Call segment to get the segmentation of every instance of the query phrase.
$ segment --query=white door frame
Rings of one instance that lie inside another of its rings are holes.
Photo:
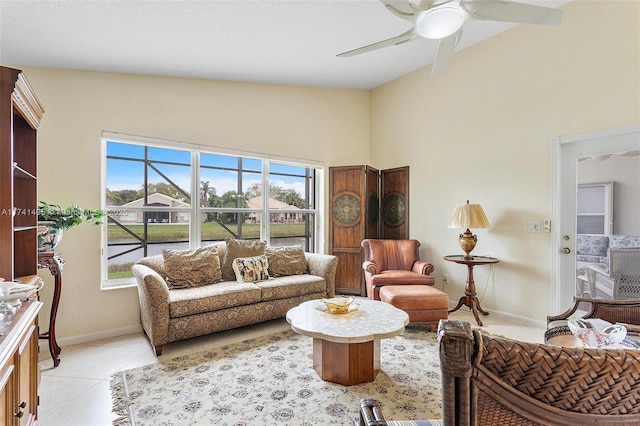
[[[552,202],[551,263],[552,267],[549,308],[550,314],[557,314],[571,307],[573,297],[568,289],[569,284],[562,285],[563,281],[563,275],[567,276],[566,266],[563,266],[563,260],[572,261],[575,276],[575,217],[573,227],[573,232],[561,229],[563,208],[576,212],[575,188],[572,194],[563,195],[562,186],[576,188],[576,172],[569,175],[565,172],[565,182],[562,182],[563,171],[562,166],[562,149],[566,144],[577,143],[576,148],[598,139],[609,138],[613,139],[617,136],[623,136],[631,134],[639,135],[636,146],[630,149],[640,149],[640,125],[631,125],[596,131],[552,138]],[[619,149],[615,145],[601,144],[592,153],[591,151],[586,155],[599,155],[618,152],[626,148]],[[571,249],[571,254],[562,254],[561,249],[566,246]],[[569,236],[570,240],[563,240],[563,234]],[[576,149],[575,165],[579,156]],[[575,288],[575,282],[571,282],[571,288]],[[589,150],[594,150],[592,146]]]

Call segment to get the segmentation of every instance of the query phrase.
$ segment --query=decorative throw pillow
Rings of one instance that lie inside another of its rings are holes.
[[[268,260],[269,270],[270,275],[274,277],[294,275],[298,275],[307,273],[307,263],[302,246],[289,246],[285,247],[269,247],[264,250]]]
[[[216,283],[222,279],[219,256],[217,250],[213,247],[202,247],[202,248],[179,250],[163,250],[164,266],[164,270],[168,286],[173,289],[196,287],[204,285]]]
[[[260,256],[237,258],[233,260],[232,266],[237,282],[252,282],[268,280],[269,279],[268,266],[268,262],[265,255]]]
[[[236,279],[232,266],[233,260],[242,257],[249,257],[263,255],[265,249],[266,243],[265,241],[251,240],[239,240],[230,238],[226,238],[226,247],[224,259],[222,265],[222,278],[226,281],[232,281]]]

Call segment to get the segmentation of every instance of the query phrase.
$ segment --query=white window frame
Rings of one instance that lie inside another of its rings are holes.
[[[604,192],[602,209],[602,213],[582,212],[579,211],[579,203],[576,203],[577,214],[577,218],[591,216],[603,217],[603,235],[611,235],[613,232],[613,208],[614,186],[614,182],[602,182],[604,183],[599,183],[577,184],[577,197],[580,197],[579,193],[581,189],[588,188],[602,188]]]
[[[314,181],[316,198],[313,209],[299,209],[294,212],[313,214],[314,252],[324,252],[324,230],[326,222],[324,216],[324,176],[325,170],[324,163],[310,160],[299,159],[228,149],[205,145],[200,145],[107,132],[103,132],[101,139],[101,197],[103,210],[108,213],[109,209],[106,205],[107,173],[107,142],[142,145],[168,149],[185,150],[191,152],[191,194],[198,194],[200,190],[200,153],[226,155],[251,159],[256,159],[262,161],[262,174],[263,204],[260,212],[267,220],[261,220],[260,235],[261,240],[269,241],[270,212],[289,212],[289,210],[269,210],[267,202],[269,195],[269,166],[271,162],[315,169],[316,177]],[[136,286],[134,277],[108,280],[108,226],[102,226],[101,251],[102,256],[101,265],[101,289],[106,290]],[[201,226],[200,215],[208,209],[201,207],[199,202],[192,202],[190,208],[178,207],[163,207],[161,211],[190,212],[189,233],[189,248],[201,247]],[[236,209],[230,208],[223,211],[234,213],[249,213],[250,209]],[[159,211],[153,207],[137,207],[135,211]]]

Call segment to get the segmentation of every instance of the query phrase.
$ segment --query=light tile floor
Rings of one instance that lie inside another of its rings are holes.
[[[110,426],[115,416],[111,411],[110,376],[117,372],[156,362],[156,358],[148,341],[142,333],[135,333],[115,338],[62,347],[61,364],[54,369],[48,351],[42,350],[40,354],[41,380],[39,391],[40,396],[39,421],[40,426]],[[174,343],[167,345],[160,359],[168,359],[208,348],[231,343],[264,334],[286,330],[290,327],[284,318],[263,323]],[[489,315],[482,317],[484,328],[488,332],[524,341],[543,342],[544,329],[520,324]],[[450,319],[467,321],[475,325],[472,313],[465,307],[449,315]]]

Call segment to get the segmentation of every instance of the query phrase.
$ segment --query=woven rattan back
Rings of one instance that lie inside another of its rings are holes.
[[[443,391],[443,412],[446,425],[565,425],[640,424],[640,350],[601,350],[526,343],[487,334],[478,329],[472,330],[467,322],[442,321],[439,328]]]

